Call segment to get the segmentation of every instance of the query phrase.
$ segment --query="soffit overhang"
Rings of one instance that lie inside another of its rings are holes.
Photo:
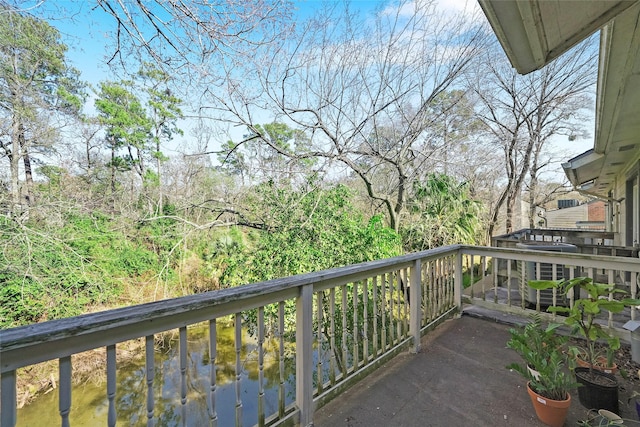
[[[524,74],[539,69],[563,53],[601,28],[614,17],[635,4],[635,0],[616,1],[544,0],[525,1],[505,0],[479,0],[480,5],[510,61],[519,73]]]
[[[478,0],[514,68],[523,74],[539,69],[596,31],[601,29],[595,120],[594,148],[564,163],[563,167],[571,183],[578,189],[589,189],[590,194],[606,198],[616,183],[616,179],[639,160],[640,150],[640,1],[588,1],[542,0],[530,1]]]

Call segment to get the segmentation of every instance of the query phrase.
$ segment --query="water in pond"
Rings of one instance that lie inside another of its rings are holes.
[[[208,342],[208,329],[203,327],[188,329],[187,384],[187,425],[194,427],[209,425],[208,391],[210,387],[210,376]],[[182,425],[181,380],[178,345],[176,341],[167,340],[167,350],[156,352],[154,386],[156,427],[169,427]],[[144,362],[130,362],[125,366],[117,364],[117,377],[116,407],[119,426],[145,426],[147,421],[146,408],[146,393],[147,387]],[[217,325],[217,376],[216,408],[219,426],[235,425],[236,399],[236,388],[234,328]],[[89,383],[73,387],[70,424],[75,427],[107,425],[108,404],[106,393],[106,381],[101,384]],[[256,340],[243,330],[241,354],[242,368],[240,379],[242,406],[242,426],[254,426],[258,420],[257,398],[258,394],[258,354]],[[18,427],[39,427],[59,424],[58,394],[55,390],[38,398],[32,403],[18,410]],[[278,344],[276,340],[269,340],[265,342],[264,370],[265,416],[278,412],[278,391],[281,378],[278,360]],[[295,361],[292,355],[285,359],[284,369],[285,405],[291,403],[295,398],[294,379]]]

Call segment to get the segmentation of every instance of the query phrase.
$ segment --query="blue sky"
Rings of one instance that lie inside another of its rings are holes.
[[[82,78],[94,85],[100,81],[112,77],[106,65],[109,53],[114,51],[109,47],[113,40],[113,33],[116,27],[113,18],[96,5],[96,1],[76,0],[47,0],[43,1],[30,0],[20,2],[21,6],[31,10],[33,14],[44,18],[61,32],[65,43],[69,46],[68,57],[72,64],[82,72]],[[323,4],[323,0],[294,1],[295,13],[301,20],[307,17]],[[377,8],[390,3],[386,0],[351,0],[351,10],[370,13]],[[463,10],[477,7],[476,0],[438,0],[439,6],[444,9],[455,10]]]
[[[81,71],[82,79],[96,87],[99,81],[110,79],[117,79],[109,69],[106,63],[109,53],[113,51],[113,32],[116,27],[113,18],[96,5],[96,1],[68,0],[45,0],[44,2],[36,0],[19,1],[21,8],[31,8],[31,13],[45,19],[52,25],[59,29],[65,42],[69,46],[68,57],[73,65]],[[456,11],[478,9],[476,0],[438,0],[440,9]],[[363,13],[369,13],[390,3],[389,1],[373,0],[352,0],[350,4],[351,10]],[[293,1],[296,8],[295,14],[301,19],[306,18],[325,3],[321,0],[308,0],[304,1]],[[583,140],[579,142],[580,147],[576,147],[577,143],[569,144],[563,140],[556,143],[564,149],[569,149],[576,154],[589,148],[593,145],[588,141]],[[93,110],[91,99],[87,105],[89,113]]]

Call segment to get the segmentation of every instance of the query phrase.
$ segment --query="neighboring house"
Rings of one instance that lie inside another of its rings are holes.
[[[600,56],[596,100],[596,116],[594,148],[564,163],[563,168],[576,190],[607,202],[607,230],[614,232],[614,245],[632,246],[640,241],[640,1],[593,1],[575,2],[559,0],[508,1],[502,0],[478,0],[513,66],[523,74],[539,69],[601,28]]]
[[[545,211],[539,222],[541,226],[546,228],[567,229],[576,229],[605,230],[606,204],[603,200],[593,200],[593,201],[573,206],[549,210]]]
[[[514,204],[512,215],[512,229],[513,231],[529,228],[530,225],[529,220],[529,210],[530,204],[519,196],[518,196]],[[493,232],[494,235],[502,235],[506,233],[506,208],[504,205],[499,211],[496,226]],[[536,207],[536,212],[537,216],[535,222],[537,227],[537,220],[540,219],[539,215],[545,210],[540,207]]]

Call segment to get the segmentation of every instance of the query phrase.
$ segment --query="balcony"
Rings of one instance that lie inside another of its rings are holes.
[[[484,321],[460,316],[486,310],[523,319],[535,310],[544,311],[545,298],[552,304],[569,303],[553,293],[546,295],[528,290],[527,280],[547,272],[554,278],[582,275],[606,279],[636,297],[640,262],[627,257],[539,251],[529,249],[461,246],[457,245],[397,257],[222,290],[11,329],[2,331],[0,342],[1,382],[1,427],[16,425],[17,419],[16,370],[48,360],[58,360],[59,372],[56,391],[61,426],[73,424],[74,415],[88,410],[73,404],[71,379],[75,354],[96,349],[104,350],[104,399],[106,408],[102,425],[130,424],[119,417],[121,401],[117,380],[120,345],[130,340],[141,340],[145,375],[139,423],[160,426],[157,391],[162,373],[155,359],[161,335],[175,330],[179,351],[177,384],[170,390],[161,389],[163,396],[175,406],[173,422],[183,425],[332,425],[331,416],[342,416],[340,410],[325,405],[360,380],[371,381],[389,377],[387,389],[370,389],[364,400],[390,399],[393,381],[399,382],[407,394],[399,394],[398,410],[425,419],[425,408],[446,408],[455,419],[465,419],[464,404],[478,407],[491,419],[507,425],[537,425],[521,380],[503,368],[515,356],[503,347],[507,337],[505,329]],[[208,376],[199,390],[192,380],[193,367],[189,360],[190,331],[198,325],[206,328]],[[245,326],[250,329],[256,356],[256,389],[250,392],[243,388]],[[234,363],[220,366],[218,323],[233,324]],[[271,368],[279,370],[279,381],[268,403],[265,376],[266,342],[275,342],[276,356]],[[234,395],[232,411],[221,407],[221,389],[217,373],[222,370],[232,371]],[[619,327],[627,320],[636,318],[637,308],[600,320],[628,342],[628,333]],[[491,379],[491,390],[485,392],[479,388],[481,379]],[[421,407],[412,391],[433,400]],[[491,368],[478,367],[478,361],[492,358]],[[363,392],[362,386],[350,390],[346,396]],[[340,398],[330,405],[348,404],[348,400]],[[375,407],[390,409],[386,400]],[[455,319],[429,334],[448,319]],[[196,413],[194,407],[203,408],[203,413]],[[408,418],[399,424],[412,425]],[[294,351],[284,352],[289,345]]]

